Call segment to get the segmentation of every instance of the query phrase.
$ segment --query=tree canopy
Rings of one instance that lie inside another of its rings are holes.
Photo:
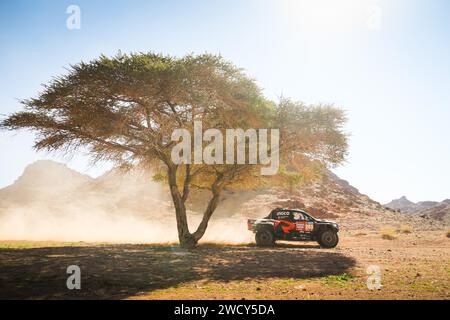
[[[201,121],[204,129],[215,128],[222,131],[228,128],[275,128],[280,130],[281,181],[285,177],[294,183],[301,181],[294,176],[308,173],[308,168],[337,165],[345,159],[347,148],[347,137],[343,130],[346,119],[343,111],[330,105],[309,106],[282,98],[277,104],[265,98],[253,79],[249,78],[243,71],[219,56],[207,54],[199,55],[188,55],[180,58],[153,53],[119,54],[113,57],[102,56],[90,62],[83,62],[70,66],[68,72],[51,80],[37,97],[21,101],[25,109],[10,115],[1,122],[1,128],[9,130],[28,129],[36,133],[35,149],[74,153],[81,147],[86,148],[94,161],[111,161],[120,166],[130,167],[142,165],[160,168],[159,179],[167,181],[173,200],[180,244],[192,248],[204,234],[210,218],[218,204],[221,191],[225,188],[250,188],[258,186],[262,181],[272,184],[274,177],[262,177],[257,169],[261,165],[244,164],[174,164],[171,160],[171,151],[176,142],[171,140],[172,131],[181,128],[194,132],[193,121]],[[211,196],[201,222],[195,232],[190,232],[187,222],[185,205],[191,187],[211,190]]]

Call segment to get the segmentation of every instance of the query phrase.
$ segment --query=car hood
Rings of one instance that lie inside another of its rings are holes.
[[[338,223],[334,221],[320,219],[316,219],[317,222],[324,223],[333,224],[337,224],[338,226]]]

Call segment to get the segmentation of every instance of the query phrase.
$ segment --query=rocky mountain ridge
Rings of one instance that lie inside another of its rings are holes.
[[[448,224],[450,220],[450,199],[446,199],[440,202],[434,201],[421,201],[416,203],[411,201],[406,198],[406,196],[402,196],[401,198],[393,200],[390,202],[384,205],[387,208],[406,214],[416,217],[416,216]]]

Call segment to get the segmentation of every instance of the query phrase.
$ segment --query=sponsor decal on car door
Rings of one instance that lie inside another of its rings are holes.
[[[298,221],[300,222],[296,222],[296,230],[300,232],[312,232],[314,227],[314,223],[309,221]]]

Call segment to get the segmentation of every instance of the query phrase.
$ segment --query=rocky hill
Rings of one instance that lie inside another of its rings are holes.
[[[401,198],[392,200],[392,201],[384,205],[386,207],[391,209],[400,211],[406,213],[415,211],[416,204],[413,202],[407,199],[406,196],[402,196]]]
[[[403,197],[393,200],[390,202],[384,205],[385,207],[401,211],[399,212],[408,213],[416,213],[422,210],[425,210],[433,207],[439,204],[439,202],[431,201],[423,201],[415,203],[407,199],[405,195]]]
[[[22,175],[11,185],[0,190],[0,203],[4,206],[8,204],[19,204],[21,205],[42,200],[50,201],[54,198],[59,198],[73,193],[80,189],[84,188],[87,184],[93,180],[91,177],[79,173],[70,169],[65,165],[54,161],[40,160],[26,167]]]
[[[445,225],[449,225],[450,223],[450,204],[447,202],[442,202],[430,208],[422,210],[417,213],[418,216],[435,221],[441,222]]]
[[[443,200],[442,202],[430,201],[422,201],[415,203],[409,200],[404,196],[399,199],[394,200],[384,205],[385,207],[390,208],[409,215],[412,217],[419,217],[427,219],[435,222],[436,223],[442,223],[448,226],[450,219],[450,199]]]

